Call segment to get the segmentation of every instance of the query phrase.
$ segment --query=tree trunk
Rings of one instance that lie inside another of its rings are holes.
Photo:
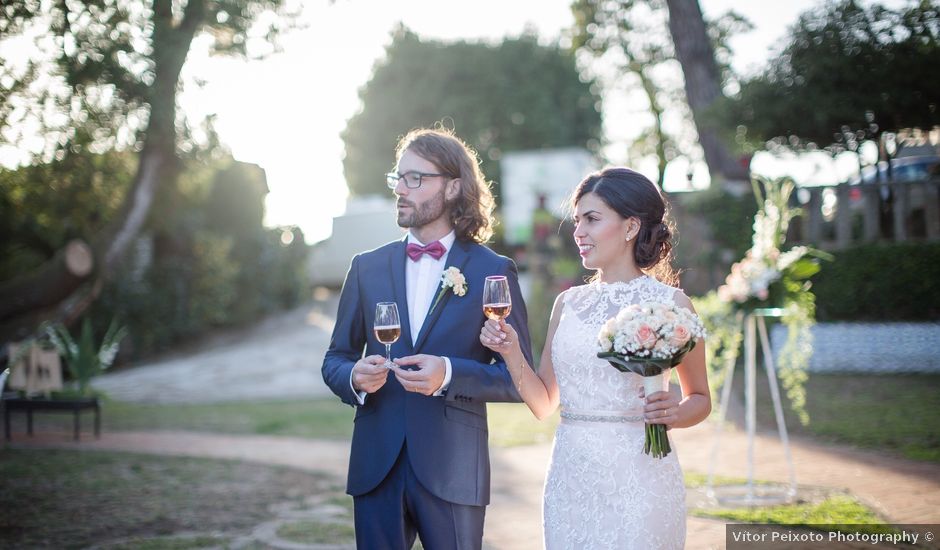
[[[196,32],[205,19],[205,0],[191,0],[187,3],[183,20],[174,26],[171,0],[155,0],[153,44],[154,78],[149,97],[150,113],[144,146],[140,154],[138,168],[131,188],[113,222],[95,238],[92,245],[95,269],[79,276],[68,269],[65,251],[58,252],[55,257],[25,276],[0,286],[0,341],[26,337],[39,321],[49,319],[73,321],[93,302],[136,238],[145,222],[158,190],[167,181],[173,179],[178,169],[176,155],[176,90],[181,70]]]
[[[686,94],[712,180],[720,183],[731,191],[742,192],[750,188],[748,169],[743,163],[736,160],[722,141],[717,128],[707,120],[706,113],[713,103],[722,96],[720,74],[698,0],[667,0],[669,15],[669,26],[676,53],[684,74]]]
[[[631,59],[630,68],[639,78],[643,89],[647,96],[649,103],[650,111],[654,119],[653,131],[655,132],[656,140],[656,152],[658,164],[658,171],[659,175],[657,183],[660,189],[663,189],[665,178],[665,172],[668,162],[666,154],[666,144],[669,139],[663,127],[663,122],[662,118],[664,111],[658,100],[657,95],[658,90],[655,83],[651,77],[643,64]]]

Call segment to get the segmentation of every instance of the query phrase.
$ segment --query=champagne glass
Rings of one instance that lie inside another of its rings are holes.
[[[483,291],[483,308],[485,316],[490,319],[500,321],[504,320],[510,313],[512,305],[509,284],[506,276],[488,276],[485,280]]]
[[[401,328],[398,309],[396,302],[381,302],[376,305],[374,324],[374,332],[376,337],[379,342],[385,345],[386,349],[386,368],[391,364],[390,353],[391,345],[397,341],[401,334]]]

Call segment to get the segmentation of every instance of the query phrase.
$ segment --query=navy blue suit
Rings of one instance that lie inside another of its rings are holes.
[[[525,308],[518,284],[516,267],[512,261],[479,244],[457,240],[447,255],[446,267],[457,266],[467,279],[467,294],[461,297],[449,290],[429,312],[413,346],[410,332],[405,277],[405,240],[393,242],[353,258],[340,298],[336,323],[322,369],[324,381],[343,402],[357,407],[350,458],[347,493],[360,498],[379,488],[394,469],[404,467],[431,499],[480,508],[480,532],[470,535],[482,539],[482,512],[490,497],[490,475],[486,402],[521,402],[502,358],[480,344],[479,335],[485,319],[482,309],[482,289],[486,275],[507,275],[514,305],[508,321],[518,332],[522,349],[531,365],[531,349]],[[419,354],[447,356],[452,364],[452,377],[445,396],[427,396],[405,390],[390,371],[387,382],[359,407],[349,382],[354,363],[365,355],[384,355],[386,349],[373,335],[373,321],[376,302],[395,301],[400,311],[402,334],[390,351],[393,358]],[[361,548],[382,548],[384,543],[360,539],[369,536],[360,525],[361,521],[402,521],[398,518],[364,518],[357,512],[357,542]],[[392,509],[377,516],[399,516],[403,511]],[[418,525],[422,538],[434,525]]]

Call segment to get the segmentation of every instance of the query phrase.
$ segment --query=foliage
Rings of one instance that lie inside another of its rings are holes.
[[[47,163],[73,153],[101,153],[109,151],[133,151],[140,154],[136,172],[113,220],[87,240],[95,256],[95,270],[86,276],[74,277],[63,262],[49,261],[0,287],[5,306],[0,334],[5,338],[31,330],[39,321],[79,315],[87,309],[102,288],[112,278],[140,232],[159,189],[173,184],[179,172],[181,155],[199,158],[202,151],[218,152],[218,142],[208,121],[193,126],[177,111],[177,95],[182,86],[180,75],[194,40],[214,54],[261,55],[270,52],[278,35],[292,24],[294,14],[286,6],[290,0],[124,0],[49,2],[10,0],[0,8],[0,35],[18,46],[4,49],[0,72],[0,136],[19,157],[19,163]]]
[[[940,321],[940,302],[938,298],[936,282],[940,280],[940,243],[918,242],[917,243],[863,244],[834,252],[835,261],[815,278],[813,288],[817,298],[818,317],[820,321],[888,322],[897,321]]]
[[[292,27],[295,15],[284,0],[190,0],[183,4],[164,0],[126,0],[54,2],[36,2],[28,0],[8,0],[0,11],[0,34],[3,38],[41,36],[49,39],[34,40],[27,59],[21,59],[23,51],[0,65],[0,131],[5,140],[28,151],[35,136],[30,129],[37,128],[43,142],[41,150],[29,151],[37,161],[48,162],[63,158],[67,152],[89,151],[96,153],[112,150],[140,150],[157,111],[174,113],[179,73],[194,36],[203,35],[213,55],[258,56],[271,51],[279,34]],[[181,119],[177,121],[185,139],[179,145],[181,152],[191,149],[193,136],[203,131]]]
[[[92,326],[89,318],[85,317],[83,322],[79,339],[76,341],[65,327],[60,324],[53,324],[46,328],[49,339],[57,351],[65,361],[72,379],[78,384],[78,390],[81,395],[88,395],[90,389],[89,384],[92,378],[110,367],[116,357],[120,343],[127,333],[126,327],[120,325],[113,319],[99,345],[95,343]]]
[[[194,261],[191,265],[189,284],[189,292],[193,298],[189,302],[189,316],[196,327],[224,325],[239,297],[237,290],[236,282],[239,272],[239,267],[231,258],[234,241],[231,236],[222,236],[201,230],[193,237],[192,250]]]
[[[115,215],[131,182],[136,165],[136,158],[130,153],[111,152],[100,154],[66,152],[62,159],[45,164],[30,165],[14,170],[0,170],[0,281],[7,281],[41,264],[50,258],[71,238],[86,239],[104,227]]]
[[[297,305],[303,298],[307,289],[306,268],[307,247],[301,231],[297,227],[263,228],[263,202],[267,189],[263,171],[256,166],[225,159],[213,163],[189,162],[177,186],[164,188],[159,195],[143,237],[137,241],[133,257],[122,265],[93,308],[93,316],[100,321],[117,315],[126,320],[130,333],[128,355],[138,357],[169,348],[176,343],[198,336],[211,328],[246,323],[272,311]]]
[[[705,350],[709,384],[712,396],[717,396],[724,382],[725,374],[735,367],[739,354],[740,348],[743,343],[743,314],[733,312],[729,303],[720,299],[716,292],[710,292],[703,296],[692,298],[694,307],[706,330],[707,336]]]
[[[634,163],[642,157],[655,156],[658,162],[660,188],[664,180],[665,169],[668,162],[682,155],[692,156],[699,145],[689,123],[677,130],[667,130],[669,113],[679,113],[681,118],[690,121],[692,117],[682,86],[682,80],[669,76],[678,61],[668,28],[670,15],[665,0],[642,1],[632,0],[605,1],[601,0],[576,0],[571,7],[575,22],[573,29],[573,47],[595,63],[585,63],[585,73],[604,75],[598,79],[611,92],[621,93],[625,90],[648,108],[651,121],[629,145],[629,155]],[[730,63],[729,37],[750,29],[750,23],[734,12],[729,12],[714,20],[705,23],[724,80],[733,79]]]
[[[790,32],[788,43],[763,73],[742,83],[738,97],[725,103],[719,111],[730,129],[740,125],[737,138],[740,143],[747,140],[750,150],[773,138],[772,147],[831,147],[832,151],[856,150],[860,141],[878,136],[881,132],[912,128],[930,129],[940,123],[940,74],[935,68],[940,65],[940,7],[935,0],[917,1],[893,10],[878,4],[863,5],[855,0],[841,0],[826,3],[803,14]]]
[[[382,175],[395,166],[394,147],[399,137],[417,126],[429,126],[441,121],[480,153],[483,171],[489,179],[499,182],[499,160],[505,151],[571,146],[598,149],[601,121],[597,108],[599,100],[591,82],[579,79],[573,55],[558,46],[543,46],[531,34],[509,39],[495,45],[464,42],[445,43],[421,39],[404,27],[395,32],[384,59],[375,68],[372,78],[361,90],[362,110],[349,120],[343,135],[346,153],[344,167],[347,183],[353,194],[388,194]]]
[[[630,145],[630,156],[633,161],[648,156],[656,156],[660,173],[658,183],[662,187],[666,164],[678,156],[681,150],[676,137],[665,130],[663,118],[667,108],[680,110],[689,116],[678,86],[667,86],[662,78],[656,79],[656,69],[675,59],[669,35],[661,31],[667,27],[667,12],[663,1],[655,2],[580,0],[573,3],[571,8],[575,18],[573,47],[599,60],[614,64],[616,69],[604,87],[611,88],[619,87],[643,92],[652,121]]]
[[[685,193],[680,196],[681,206],[685,213],[703,218],[707,223],[709,231],[708,238],[716,245],[705,250],[683,249],[683,242],[682,238],[684,218],[680,217],[676,220],[680,226],[678,246],[680,250],[676,257],[682,258],[686,265],[707,266],[721,266],[722,270],[730,267],[730,258],[738,258],[743,256],[751,244],[751,231],[757,207],[753,198],[747,195],[736,195],[719,186],[711,186],[709,189],[692,193]]]
[[[811,291],[809,278],[820,270],[818,259],[833,259],[830,255],[806,246],[795,247],[781,253],[790,220],[800,212],[788,204],[794,185],[790,179],[767,180],[758,178],[753,181],[755,197],[759,207],[754,219],[752,246],[741,261],[733,265],[725,283],[704,300],[711,339],[712,353],[720,354],[722,367],[728,368],[735,363],[740,349],[741,336],[747,317],[753,315],[758,308],[782,308],[782,321],[788,327],[787,339],[778,356],[778,372],[789,397],[791,405],[802,423],[806,424],[809,418],[805,410],[805,390],[806,370],[812,351],[812,339],[811,328],[815,321],[815,297]],[[716,333],[711,332],[714,325],[719,326]]]
[[[177,183],[160,188],[141,237],[134,242],[132,256],[121,264],[91,311],[93,329],[104,330],[115,315],[125,320],[130,335],[124,352],[138,356],[160,350],[213,327],[248,322],[268,312],[300,303],[307,289],[306,266],[307,247],[298,227],[263,228],[264,202],[267,186],[263,169],[228,158],[214,160],[193,158],[184,160]],[[67,154],[62,160],[0,172],[0,252],[0,273],[10,280],[47,261],[71,238],[89,239],[112,219],[130,185],[136,160],[130,153],[114,151],[98,155],[83,151]]]

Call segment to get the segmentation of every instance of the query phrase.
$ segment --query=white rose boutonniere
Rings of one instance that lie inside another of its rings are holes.
[[[446,269],[443,273],[441,279],[441,288],[431,309],[432,311],[444,296],[450,288],[456,296],[464,296],[467,291],[467,285],[465,277],[458,268],[453,266]]]

